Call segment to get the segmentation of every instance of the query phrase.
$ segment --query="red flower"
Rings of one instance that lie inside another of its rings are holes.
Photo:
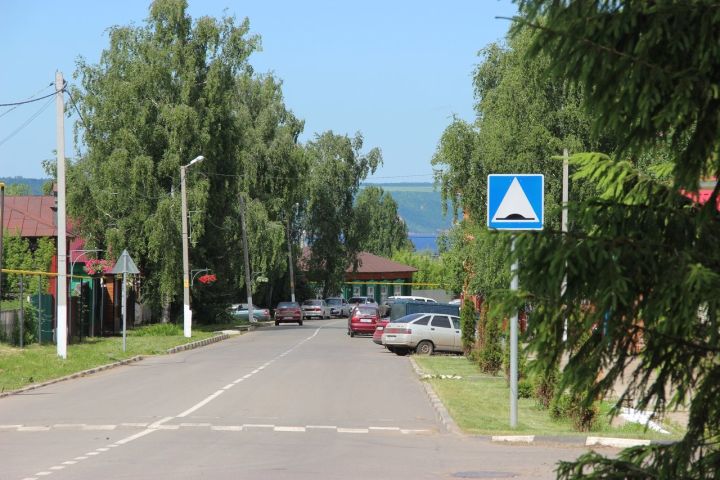
[[[90,275],[98,274],[102,274],[109,273],[112,269],[115,263],[114,261],[107,259],[91,259],[86,262],[83,268],[86,273]]]
[[[215,274],[207,274],[200,276],[198,279],[201,283],[206,284],[210,284],[214,283],[217,279]]]

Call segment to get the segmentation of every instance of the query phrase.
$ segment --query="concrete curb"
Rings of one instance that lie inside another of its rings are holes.
[[[449,432],[458,435],[463,435],[463,433],[449,413],[430,383],[422,380],[422,378],[425,373],[419,366],[411,356],[409,359],[414,370],[421,382],[434,408],[442,423]]]
[[[227,334],[223,334],[217,335],[206,339],[197,341],[182,345],[170,348],[166,352],[167,354],[171,354],[193,349],[197,348],[211,344],[230,338],[231,334]]]
[[[20,389],[8,391],[0,393],[0,398],[23,393],[64,381],[79,378],[113,368],[141,361],[146,357],[143,355],[138,355],[128,359],[122,360],[108,364],[102,365],[78,372],[73,373],[65,376],[26,386]],[[167,355],[182,351],[194,349],[224,340],[232,336],[228,334],[222,334],[202,340],[174,347],[166,351]]]

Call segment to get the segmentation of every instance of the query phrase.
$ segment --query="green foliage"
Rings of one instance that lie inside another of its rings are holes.
[[[311,255],[308,262],[310,278],[319,282],[322,286],[324,296],[340,291],[344,272],[348,265],[354,265],[364,237],[366,233],[355,217],[353,202],[362,181],[382,163],[382,157],[379,149],[375,148],[365,154],[361,153],[363,142],[362,134],[358,133],[353,138],[328,131],[315,137],[314,141],[308,142],[306,152],[310,168],[308,184],[308,199],[305,230],[308,242],[311,247]]]
[[[469,354],[475,342],[475,336],[477,321],[477,314],[474,307],[474,303],[469,298],[465,298],[460,312],[461,334],[462,344],[465,355]]]
[[[239,223],[239,195],[245,196],[252,274],[263,273],[273,282],[281,279],[288,265],[283,254],[286,221],[305,186],[307,163],[297,139],[304,125],[284,106],[280,82],[271,75],[255,75],[248,59],[260,46],[259,38],[251,34],[248,19],[238,22],[232,17],[191,19],[185,0],[157,0],[151,4],[148,18],[142,26],[117,26],[110,29],[110,43],[95,66],[80,58],[76,75],[83,87],[71,90],[84,121],[76,125],[76,133],[88,147],[68,169],[68,210],[89,246],[103,249],[109,257],[127,248],[143,274],[141,297],[168,321],[171,303],[176,302],[182,290],[181,261],[180,168],[201,153],[206,160],[186,170],[191,268],[210,268],[219,278],[212,288],[193,291],[193,306],[202,317],[216,305],[238,297],[245,286]]]
[[[24,196],[31,195],[31,186],[26,183],[14,183],[6,185],[5,190],[5,195],[10,196]]]
[[[577,431],[589,431],[596,427],[596,423],[598,419],[599,406],[595,403],[586,406],[580,396],[567,393],[556,395],[550,403],[549,408],[551,417],[556,420],[560,419],[569,418],[572,420],[573,426]]]
[[[559,370],[556,368],[550,369],[552,370],[542,372],[532,377],[533,379],[533,395],[536,399],[540,407],[548,410],[555,395],[560,374]]]
[[[128,333],[132,336],[179,336],[183,334],[183,328],[179,325],[171,323],[160,323],[133,329]]]
[[[534,391],[532,382],[526,378],[518,381],[518,398],[532,398]]]
[[[355,200],[354,217],[357,224],[354,230],[359,233],[363,232],[359,246],[360,250],[369,252],[380,256],[389,257],[397,250],[413,248],[409,238],[407,226],[398,214],[398,205],[391,195],[383,191],[382,187],[372,186],[367,186],[360,191]]]
[[[392,260],[417,268],[419,270],[413,274],[413,281],[417,283],[428,283],[437,284],[443,287],[446,285],[446,270],[443,257],[435,257],[428,251],[416,252],[408,249],[395,251],[392,256]]]
[[[480,341],[478,356],[478,362],[480,367],[483,372],[495,375],[502,369],[504,355],[501,341],[502,335],[501,330],[500,319],[488,314],[486,309],[482,309],[480,317],[480,332],[482,332],[482,337]]]

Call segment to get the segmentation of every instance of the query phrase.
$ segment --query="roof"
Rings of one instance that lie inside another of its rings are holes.
[[[57,231],[54,196],[4,196],[3,227],[11,234],[19,233],[21,237],[57,237]]]
[[[382,257],[366,252],[362,252],[357,255],[358,263],[358,267],[356,273],[411,273],[419,271],[416,268]],[[355,273],[351,264],[346,270],[346,273]]]

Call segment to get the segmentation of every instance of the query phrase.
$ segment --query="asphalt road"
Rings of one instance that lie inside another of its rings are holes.
[[[157,357],[76,380],[62,382],[23,394],[0,399],[0,480],[43,479],[197,479],[323,479],[554,478],[553,471],[557,459],[571,459],[584,452],[578,448],[498,445],[483,439],[446,432],[407,358],[390,354],[367,338],[348,338],[345,320],[307,321],[302,328],[292,325],[270,327],[206,347],[173,355]]]

